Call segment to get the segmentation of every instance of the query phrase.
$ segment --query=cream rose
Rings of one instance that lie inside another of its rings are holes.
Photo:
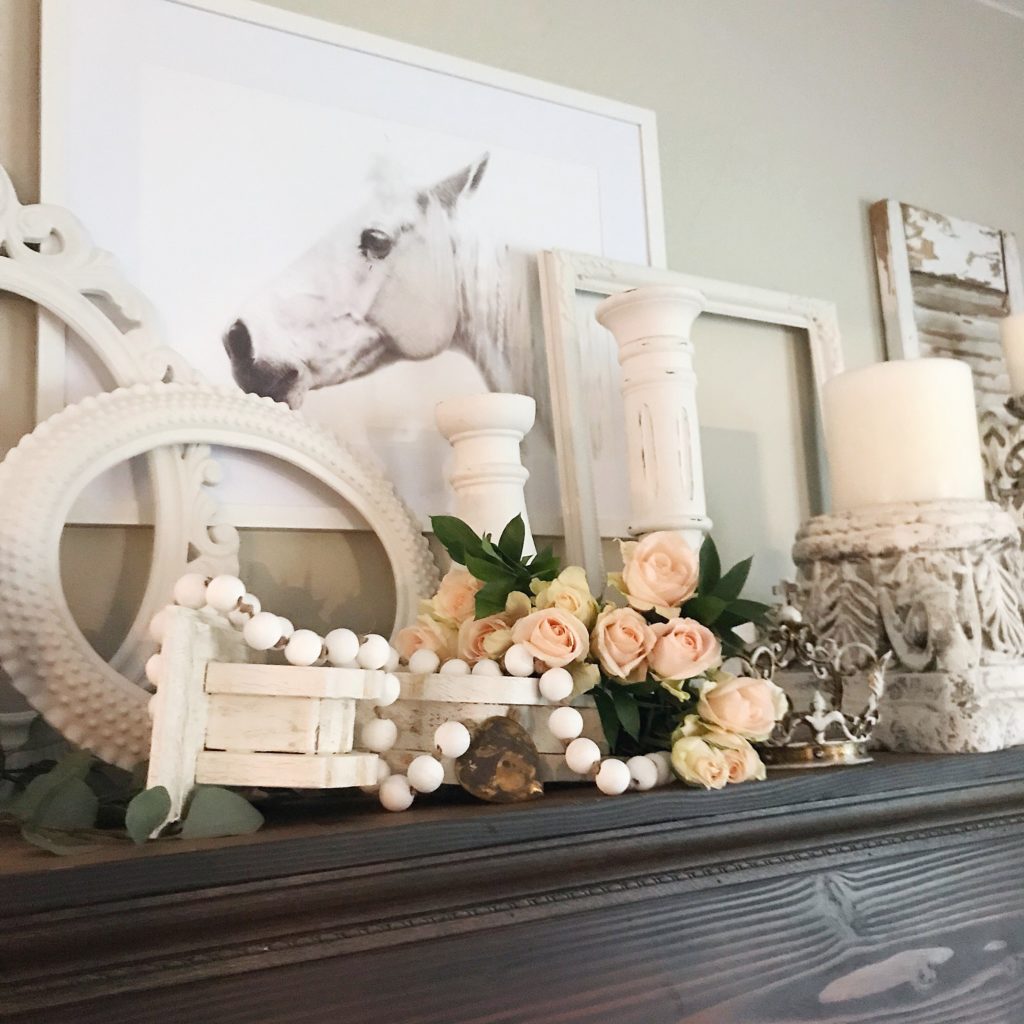
[[[786,711],[787,700],[782,689],[767,679],[734,676],[724,673],[720,673],[703,685],[697,708],[698,715],[709,725],[754,741],[767,739],[776,723]]]
[[[655,610],[665,618],[678,617],[679,606],[693,596],[696,591],[699,575],[698,557],[679,532],[660,531],[648,535],[639,542],[624,542],[620,545],[623,561],[623,572],[609,579],[624,594],[631,605],[639,611]]]
[[[674,772],[681,780],[690,785],[701,786],[707,789],[722,789],[729,780],[729,764],[722,750],[706,742],[704,738],[696,736],[682,736],[673,743],[671,754],[671,761]]]
[[[598,616],[591,635],[591,646],[605,672],[615,678],[629,683],[639,682],[646,678],[648,666],[648,656],[655,642],[655,635],[652,629],[638,612],[631,608],[618,608],[608,605]]]
[[[559,608],[550,608],[535,611],[516,622],[512,628],[513,643],[523,644],[536,659],[549,667],[564,667],[573,662],[582,661],[589,652],[589,636],[581,621],[573,615]]]
[[[534,580],[530,585],[535,595],[535,602],[538,609],[557,607],[566,611],[580,619],[588,629],[593,628],[598,614],[598,603],[591,593],[584,570],[577,566],[569,566],[561,572],[555,580],[548,582]]]
[[[760,781],[766,778],[766,767],[749,741],[733,733],[728,733],[715,729],[710,729],[700,737],[707,743],[720,749],[725,757],[728,767],[730,783],[739,783],[747,781]]]
[[[511,620],[509,616],[502,614],[496,614],[479,619],[468,619],[459,627],[458,638],[458,657],[472,664],[485,659],[496,660],[501,657],[512,643]]]
[[[435,615],[440,618],[449,620],[458,625],[475,616],[475,598],[477,593],[483,586],[482,581],[478,580],[465,568],[453,566],[444,576],[432,603]]]
[[[678,618],[666,623],[657,623],[652,628],[656,641],[648,659],[653,673],[660,679],[687,680],[721,664],[721,648],[719,640],[709,629],[692,619]]]
[[[420,615],[414,625],[400,630],[396,638],[395,645],[401,658],[407,662],[413,653],[421,649],[435,651],[442,662],[454,657],[457,644],[457,633],[453,627],[428,615]]]

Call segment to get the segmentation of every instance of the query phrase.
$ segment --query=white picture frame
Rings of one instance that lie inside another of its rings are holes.
[[[656,124],[653,112],[246,0],[90,0],[87,13],[75,0],[43,0],[42,23],[41,130],[41,194],[44,201],[75,209],[99,245],[118,254],[127,274],[153,302],[161,317],[164,340],[182,352],[203,377],[220,384],[179,340],[185,333],[168,323],[168,308],[185,309],[186,300],[164,301],[164,294],[190,294],[170,283],[175,267],[147,281],[145,267],[156,267],[154,241],[145,242],[147,217],[137,216],[132,193],[159,194],[157,184],[130,171],[142,146],[133,142],[141,124],[159,123],[169,131],[204,104],[196,104],[170,119],[146,107],[150,79],[167,70],[143,51],[142,38],[163,38],[146,20],[150,11],[174,12],[173,21],[189,20],[189,41],[211,52],[209,77],[198,82],[199,93],[212,95],[226,67],[244,59],[245,46],[215,48],[214,43],[242,31],[283,56],[274,69],[300,64],[309,47],[330,47],[339,59],[363,61],[383,75],[416,75],[465,95],[513,106],[525,126],[531,111],[573,120],[587,139],[607,129],[609,141],[591,143],[604,161],[614,151],[632,185],[627,203],[603,179],[594,181],[602,214],[622,222],[601,221],[598,234],[609,237],[609,256],[619,234],[635,249],[642,229],[642,251],[630,260],[664,265],[664,235]],[[239,527],[361,529],[362,521],[291,481],[295,492],[284,504],[269,504],[257,479],[232,492],[236,475],[228,463],[218,498],[228,519]],[[414,443],[431,446],[425,472],[422,446],[403,453],[404,433],[382,456],[383,464],[426,529],[428,514],[443,511],[447,499],[441,467],[446,448],[418,407]],[[36,411],[40,420],[83,395],[68,388],[67,334],[44,317],[40,327]],[[133,496],[126,478],[117,494],[100,488],[112,486],[101,480],[75,505],[70,522],[130,524],[149,521],[146,501]],[[558,481],[552,442],[529,439],[524,458],[534,477],[532,502],[539,533],[561,533],[561,520],[553,494]],[[201,210],[186,202],[180,210],[181,227],[196,243],[168,244],[186,266],[200,258],[205,238],[216,235]],[[533,353],[543,358],[539,308],[533,308]],[[89,190],[85,179],[108,166],[112,177]],[[141,62],[137,81],[115,64],[122,59]],[[144,242],[119,236],[118,218],[139,232]],[[118,103],[139,107],[128,122],[120,117]],[[359,443],[338,424],[330,423],[346,443]],[[312,419],[325,422],[309,402],[305,409]],[[207,344],[210,353],[220,349],[220,334]],[[162,166],[147,149],[146,167]],[[183,49],[168,38],[168,53],[177,54]],[[185,146],[183,164],[199,154]],[[511,119],[491,116],[496,130]],[[535,160],[549,159],[539,141]],[[550,244],[538,238],[530,253]],[[359,391],[364,408],[374,399]],[[232,53],[227,63],[215,54]]]
[[[558,457],[567,561],[584,567],[593,587],[605,578],[602,538],[595,495],[590,393],[581,356],[581,322],[578,297],[585,295],[604,297],[644,286],[673,285],[696,290],[704,295],[707,304],[701,316],[719,316],[796,328],[807,333],[813,372],[819,398],[822,385],[844,367],[836,307],[829,301],[667,270],[631,265],[597,256],[551,249],[540,254],[541,290]]]

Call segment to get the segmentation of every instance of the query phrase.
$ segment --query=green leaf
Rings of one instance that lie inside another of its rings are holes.
[[[741,622],[752,622],[756,624],[764,623],[770,609],[769,605],[756,601],[744,599],[737,599],[729,603],[728,608],[729,613],[738,617]]]
[[[504,555],[517,562],[521,562],[525,537],[525,523],[520,513],[506,525],[498,541],[498,547]]]
[[[615,711],[622,729],[633,739],[638,741],[640,729],[640,713],[634,696],[626,687],[617,687],[611,690]]]
[[[24,840],[51,853],[62,856],[75,854],[90,848],[95,848],[97,844],[93,838],[81,836],[55,829],[50,829],[29,825],[24,825],[21,830],[21,835]]]
[[[692,618],[707,626],[712,626],[727,607],[727,602],[716,596],[707,595],[694,598],[682,605],[681,613],[683,617]]]
[[[207,838],[249,834],[258,830],[264,822],[262,814],[239,794],[218,786],[200,786],[195,791],[182,826],[181,834],[182,838]]]
[[[711,592],[719,582],[721,575],[721,565],[718,550],[712,537],[707,534],[699,551],[699,578],[698,593],[703,594]]]
[[[24,790],[7,808],[11,813],[25,821],[30,820],[42,803],[71,779],[83,780],[88,772],[93,760],[93,755],[87,751],[75,751],[65,756],[48,772],[33,779]]]
[[[506,581],[497,580],[486,583],[477,593],[475,597],[475,618],[479,619],[494,614],[503,613],[511,588]]]
[[[481,540],[468,524],[455,516],[431,516],[431,526],[434,533],[455,563],[465,564],[467,554],[479,555],[481,551]]]
[[[485,583],[499,580],[514,581],[507,567],[500,563],[496,563],[488,558],[468,555],[465,563],[466,567],[475,578]]]
[[[140,845],[144,844],[154,831],[165,823],[172,807],[170,796],[165,786],[158,786],[138,792],[128,805],[125,816],[125,828],[132,841]]]
[[[713,590],[713,595],[726,601],[730,601],[738,598],[748,578],[753,559],[749,557],[731,568],[721,579]]]
[[[99,803],[98,797],[83,779],[72,777],[67,779],[39,802],[30,817],[29,822],[32,827],[49,828],[58,830],[91,828],[95,825]]]
[[[595,701],[604,734],[610,751],[614,752],[620,729],[620,724],[613,699],[601,685],[591,691]]]

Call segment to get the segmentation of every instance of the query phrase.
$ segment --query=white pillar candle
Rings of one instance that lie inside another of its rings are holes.
[[[926,358],[881,363],[833,377],[824,387],[824,428],[831,478],[833,512],[840,512],[868,505],[950,499],[984,499],[984,480],[972,375],[967,364],[954,359]]]
[[[1015,396],[1024,395],[1024,313],[1007,316],[1000,321],[1000,329],[1003,353],[1009,376],[1011,394]]]
[[[490,533],[497,540],[507,523],[518,514],[522,515],[526,528],[523,554],[536,554],[525,503],[524,486],[530,474],[521,463],[520,446],[526,434],[533,427],[536,411],[534,398],[522,395],[498,393],[484,393],[441,401],[436,408],[436,421],[440,431],[453,447],[454,463],[450,481],[456,500],[454,513],[478,533]]]

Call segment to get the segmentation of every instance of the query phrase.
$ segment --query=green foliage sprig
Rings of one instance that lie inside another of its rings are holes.
[[[454,516],[432,516],[431,521],[433,532],[454,562],[465,565],[469,572],[485,584],[476,595],[475,613],[477,619],[504,611],[509,594],[517,591],[531,596],[531,580],[553,581],[560,571],[560,562],[549,545],[530,558],[524,558],[525,524],[521,515],[517,515],[504,528],[496,543],[489,534],[477,535],[468,524]]]

